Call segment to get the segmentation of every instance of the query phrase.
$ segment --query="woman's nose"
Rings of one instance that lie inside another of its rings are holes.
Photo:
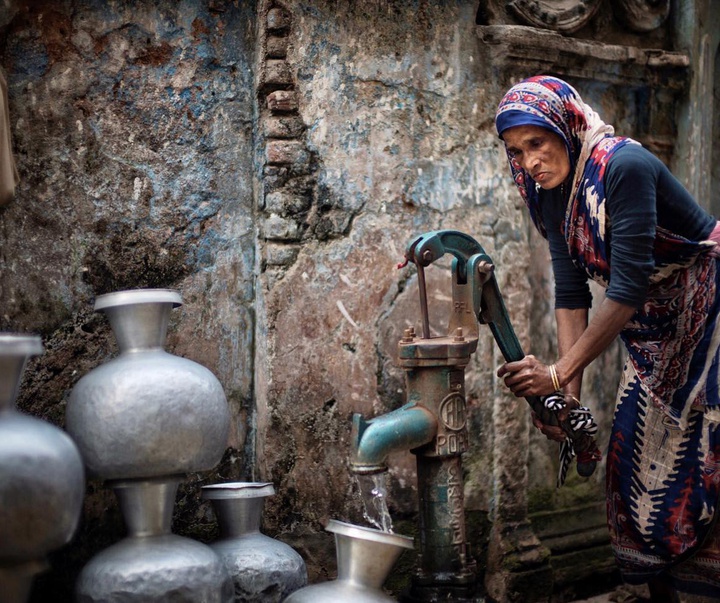
[[[524,153],[523,156],[524,162],[523,168],[528,172],[532,173],[537,166],[539,162],[539,158],[536,154],[532,153]]]

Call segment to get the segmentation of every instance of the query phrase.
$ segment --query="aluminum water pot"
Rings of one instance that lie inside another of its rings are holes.
[[[109,484],[114,488],[129,533],[126,538],[99,553],[83,568],[76,586],[76,603],[233,603],[233,588],[231,578],[219,557],[207,546],[193,540],[172,534],[170,528],[175,497],[180,477],[123,481]]]
[[[338,575],[336,580],[308,586],[297,591],[285,599],[286,603],[378,603],[394,602],[394,599],[382,592],[382,586],[397,559],[403,550],[413,548],[413,538],[365,527],[356,526],[331,519],[325,529],[335,534]]]
[[[67,407],[67,429],[78,445],[90,476],[110,480],[154,477],[209,470],[219,462],[226,447],[230,422],[228,405],[221,385],[211,371],[196,362],[167,353],[163,348],[171,310],[182,304],[178,292],[162,289],[143,289],[111,293],[97,297],[95,308],[108,316],[119,347],[119,356],[89,372],[74,386]]]
[[[5,603],[20,603],[27,600],[34,575],[45,568],[45,555],[69,542],[79,522],[85,488],[83,465],[79,451],[71,439],[59,428],[43,420],[18,412],[14,406],[27,360],[30,356],[41,354],[43,349],[40,337],[0,333],[0,599]]]
[[[203,498],[211,501],[220,529],[220,539],[210,545],[224,562],[234,582],[236,603],[281,603],[289,594],[307,585],[307,572],[305,563],[301,556],[287,544],[262,534],[260,528],[265,497],[275,495],[272,483],[234,482],[206,486],[202,488]]]

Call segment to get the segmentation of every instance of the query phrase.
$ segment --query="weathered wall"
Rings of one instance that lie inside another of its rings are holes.
[[[8,79],[14,142],[21,181],[16,200],[0,213],[0,329],[42,333],[46,348],[44,356],[30,364],[19,406],[62,425],[65,402],[72,386],[83,374],[115,353],[113,338],[103,317],[91,313],[94,296],[114,290],[143,287],[171,287],[180,290],[186,304],[174,314],[167,350],[206,364],[221,379],[234,413],[232,433],[222,471],[224,477],[250,475],[253,451],[248,434],[252,421],[254,223],[253,219],[253,82],[255,8],[253,3],[179,2],[101,2],[82,1],[16,2],[3,20],[0,54]],[[68,574],[122,533],[112,495],[91,483],[82,528],[74,548],[57,563]],[[179,507],[177,521],[184,529],[197,522],[196,487],[188,490],[189,505]],[[59,598],[67,583],[50,586]]]
[[[403,373],[395,366],[396,345],[405,326],[419,326],[420,314],[414,268],[396,268],[410,239],[433,229],[457,229],[476,237],[492,258],[512,321],[526,351],[550,362],[555,356],[551,279],[546,245],[532,228],[510,179],[502,146],[493,129],[494,108],[508,84],[541,70],[566,76],[619,132],[635,136],[670,161],[677,136],[674,113],[683,94],[683,56],[646,54],[634,47],[679,50],[668,24],[642,34],[618,24],[607,1],[575,33],[552,37],[528,24],[494,0],[340,2],[335,0],[238,2],[207,0],[128,2],[15,0],[0,18],[0,63],[8,75],[16,153],[22,181],[16,200],[0,214],[0,329],[42,333],[48,352],[29,367],[20,406],[62,425],[66,398],[77,379],[115,352],[105,319],[90,312],[95,295],[122,288],[171,287],[180,290],[186,303],[174,316],[167,349],[205,364],[219,376],[232,406],[234,425],[225,460],[212,475],[190,476],[181,492],[174,529],[202,540],[213,536],[213,518],[197,496],[202,481],[239,478],[271,480],[278,491],[266,506],[266,531],[294,544],[306,558],[312,581],[332,577],[334,549],[323,527],[329,518],[364,523],[357,488],[347,466],[352,413],[377,416],[404,403]],[[475,551],[490,556],[488,585],[496,596],[505,597],[503,554],[523,545],[537,551],[527,558],[538,566],[547,561],[528,523],[528,507],[537,527],[552,523],[541,513],[602,506],[602,467],[590,481],[571,475],[567,488],[554,490],[557,448],[530,430],[527,406],[498,386],[493,373],[502,360],[488,330],[481,326],[481,340],[466,375],[471,449],[465,456],[466,500]],[[54,569],[41,580],[41,588],[67,588],[88,556],[119,538],[123,531],[112,496],[98,484],[90,484],[83,526],[74,544],[54,557]],[[583,398],[601,423],[601,448],[607,438],[621,353],[614,347],[587,371]],[[406,452],[391,459],[389,504],[399,532],[413,531],[416,496],[414,458]],[[450,310],[448,262],[428,268],[432,332],[444,334]],[[616,46],[588,42],[599,37]],[[486,521],[497,527],[491,539]]]
[[[718,107],[720,91],[720,65],[717,60],[720,55],[720,13],[712,0],[699,0],[695,2],[682,0],[677,3],[677,17],[674,21],[678,45],[686,50],[692,59],[693,68],[689,84],[689,93],[683,100],[678,116],[678,127],[677,148],[672,161],[673,170],[682,180],[701,205],[710,210],[716,215],[720,214],[720,187],[718,178],[720,161]]]
[[[372,418],[404,403],[404,378],[393,362],[402,328],[419,323],[418,292],[412,269],[396,270],[406,245],[419,233],[443,227],[473,233],[497,262],[502,281],[516,283],[515,319],[523,326],[528,282],[524,271],[512,268],[528,256],[524,219],[509,188],[504,157],[489,122],[498,92],[485,84],[474,23],[475,7],[473,2],[363,3],[312,2],[287,4],[291,42],[287,57],[302,120],[307,129],[301,141],[313,158],[314,203],[344,210],[352,217],[343,230],[321,240],[311,228],[296,244],[295,260],[261,273],[258,291],[265,314],[258,319],[258,347],[272,361],[257,364],[259,463],[262,473],[279,485],[279,495],[269,502],[269,519],[280,531],[305,535],[298,545],[307,554],[315,546],[306,529],[319,532],[330,517],[362,522],[359,497],[347,464],[351,416],[355,411]],[[475,507],[487,511],[493,498],[494,368],[498,363],[491,343],[485,339],[477,352],[468,390],[471,412],[471,497]],[[408,452],[392,459],[389,505],[395,518],[414,513],[416,506],[414,458]],[[427,273],[437,285],[430,299],[434,333],[446,333],[450,290],[448,273],[434,267]],[[516,400],[504,400],[519,428],[512,429],[527,438],[526,411]]]

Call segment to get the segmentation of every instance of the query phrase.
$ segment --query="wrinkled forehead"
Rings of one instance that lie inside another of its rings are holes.
[[[503,133],[501,138],[505,143],[507,149],[517,151],[539,139],[549,137],[558,141],[559,144],[564,144],[563,139],[551,128],[539,125],[524,124],[507,128]]]

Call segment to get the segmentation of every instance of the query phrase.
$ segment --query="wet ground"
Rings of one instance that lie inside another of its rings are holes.
[[[646,585],[634,586],[622,584],[610,588],[609,592],[582,599],[573,600],[567,603],[646,603],[650,602],[649,592]],[[691,601],[682,598],[683,603],[691,603]]]
[[[645,601],[649,601],[649,594],[646,589],[637,587],[632,589],[625,587],[618,587],[610,592],[583,599],[578,599],[568,603],[640,603]]]
[[[616,588],[610,592],[584,599],[575,600],[567,603],[650,603],[649,592],[646,586],[641,586],[633,587],[624,585]],[[681,603],[714,603],[717,599],[684,594],[680,594]],[[665,603],[661,601],[656,603]]]

